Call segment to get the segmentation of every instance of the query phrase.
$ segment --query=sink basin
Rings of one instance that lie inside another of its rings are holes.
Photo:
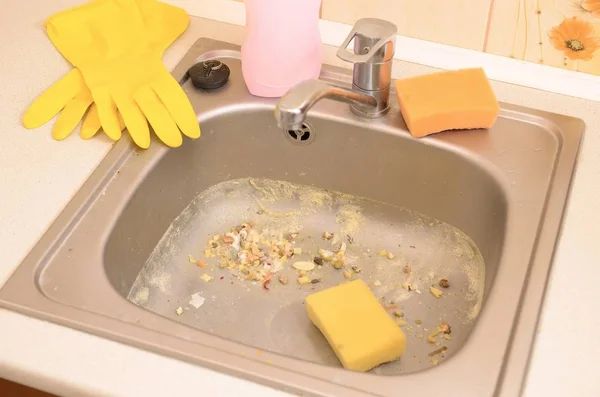
[[[156,142],[146,151],[137,150],[126,138],[118,142],[0,291],[0,305],[16,311],[202,365],[297,394],[321,396],[393,396],[397,395],[430,396],[442,389],[461,396],[514,396],[520,394],[584,125],[580,119],[504,104],[498,121],[491,130],[446,132],[418,140],[410,137],[395,101],[389,114],[377,120],[364,120],[353,114],[347,104],[324,100],[311,109],[301,131],[281,131],[272,117],[276,100],[250,96],[243,82],[237,45],[200,38],[173,72],[192,101],[202,128],[202,137],[171,150]],[[356,278],[363,278],[407,335],[407,352],[399,361],[384,364],[365,374],[344,370],[320,333],[309,321],[302,301],[308,294]],[[231,68],[230,82],[218,90],[200,91],[185,76],[192,64],[216,58]],[[343,87],[350,86],[351,71],[324,65],[321,79]],[[307,284],[300,284],[296,267],[315,266],[306,273]],[[334,267],[333,255],[344,260]]]

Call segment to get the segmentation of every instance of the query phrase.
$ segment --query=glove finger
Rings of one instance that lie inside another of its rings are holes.
[[[101,88],[103,89],[96,89],[92,94],[97,107],[98,115],[102,128],[104,131],[111,139],[116,140],[120,139],[122,135],[122,130],[119,124],[119,118],[116,105],[112,99],[108,89]]]
[[[57,82],[41,94],[30,106],[26,111],[23,117],[23,123],[25,127],[29,129],[36,128],[44,124],[54,117],[61,109],[83,89],[86,87],[81,74],[78,69],[73,69]]]
[[[61,113],[52,129],[52,135],[54,139],[61,140],[67,137],[81,121],[86,111],[93,101],[91,94],[87,88],[88,87],[83,87],[84,89],[78,93],[75,97],[68,102]]]
[[[146,149],[150,146],[150,134],[147,121],[141,110],[131,96],[120,94],[122,93],[113,93],[113,97],[120,114],[122,117],[129,133],[135,143],[140,147]]]
[[[156,93],[184,135],[194,139],[199,138],[201,133],[196,114],[188,98],[182,88],[172,76],[169,74],[162,78],[156,81],[152,84],[152,88]]]
[[[80,129],[80,134],[81,138],[86,140],[92,138],[101,129],[101,125],[96,104],[92,103],[83,121],[82,125]],[[121,131],[125,128],[124,122],[120,114],[118,114],[119,118],[119,127]]]
[[[134,99],[148,120],[155,133],[163,143],[171,147],[179,147],[183,141],[181,134],[176,124],[171,116],[152,89],[148,86],[142,86],[134,95]]]
[[[82,123],[80,130],[80,137],[87,140],[91,138],[99,131],[101,127],[97,106],[93,103],[92,103]]]

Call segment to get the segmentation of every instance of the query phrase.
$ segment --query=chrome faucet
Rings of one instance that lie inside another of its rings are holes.
[[[397,32],[397,27],[388,21],[372,18],[365,18],[357,21],[352,30],[336,53],[338,57],[353,64],[353,83],[352,90],[336,87],[319,80],[307,80],[291,88],[278,102],[275,109],[275,117],[280,128],[293,130],[300,129],[308,111],[315,103],[324,98],[328,98],[349,103],[353,113],[366,118],[375,118],[383,116],[389,109],[389,101],[392,65],[395,49],[395,40]],[[354,38],[354,52],[349,51],[347,47]]]

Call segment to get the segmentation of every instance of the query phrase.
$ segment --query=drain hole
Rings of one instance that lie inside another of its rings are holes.
[[[300,130],[288,130],[288,134],[295,140],[302,141],[307,141],[310,137],[310,131]]]
[[[302,124],[302,128],[295,130],[286,130],[288,137],[292,139],[295,143],[308,143],[313,138],[311,128],[308,124]]]

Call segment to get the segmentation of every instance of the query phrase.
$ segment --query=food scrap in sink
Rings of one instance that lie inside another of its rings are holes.
[[[282,270],[286,262],[295,255],[302,254],[302,249],[296,246],[296,233],[285,235],[273,233],[266,229],[261,232],[256,230],[252,222],[247,222],[233,228],[227,233],[214,235],[208,242],[208,246],[205,251],[205,256],[218,258],[220,269],[227,269],[240,280],[261,281],[268,291],[266,282],[276,273]]]
[[[310,254],[297,245],[299,233],[283,233],[266,228],[259,230],[253,222],[247,222],[232,228],[229,232],[222,234],[216,234],[209,238],[204,254],[206,258],[216,258],[219,269],[228,269],[238,280],[247,280],[261,284],[266,291],[271,290],[269,284],[276,273],[280,272],[285,269],[293,269],[297,272],[298,284],[303,285],[320,283],[320,279],[309,275],[314,271],[328,265],[337,270],[345,269],[346,259],[347,242],[336,241],[334,233],[324,232],[321,238],[328,243],[326,247],[318,249],[317,254],[310,260],[300,258],[304,253],[304,257]],[[349,280],[361,272],[360,268],[353,266],[339,273]],[[207,266],[206,262],[197,260],[189,254],[189,261],[202,268]],[[281,274],[278,278],[279,284],[286,285],[288,281],[287,276]]]

